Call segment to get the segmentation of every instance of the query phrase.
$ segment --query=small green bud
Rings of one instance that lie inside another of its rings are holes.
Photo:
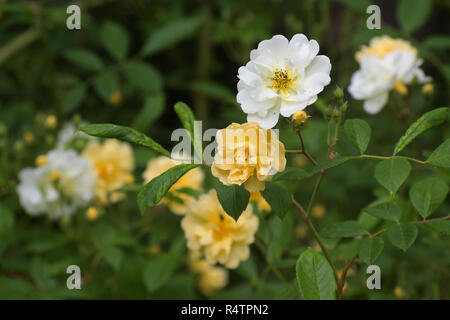
[[[335,108],[334,108],[332,113],[332,117],[333,121],[337,123],[340,122],[341,118],[341,111],[339,109]]]
[[[345,96],[344,95],[342,88],[341,88],[338,86],[336,86],[336,88],[334,92],[334,95],[336,99],[341,99]]]
[[[329,104],[325,113],[325,118],[327,122],[330,122],[332,118],[333,110],[332,106],[330,105]]]
[[[343,115],[347,110],[348,106],[348,102],[346,100],[341,106],[341,111]]]

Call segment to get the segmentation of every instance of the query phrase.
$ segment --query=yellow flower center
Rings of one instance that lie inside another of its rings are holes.
[[[274,69],[276,70],[269,75],[269,79],[271,80],[270,85],[271,89],[278,94],[286,95],[289,94],[289,89],[294,89],[296,86],[296,82],[298,78],[298,74],[296,69]]]
[[[395,90],[402,95],[406,95],[408,93],[408,89],[404,83],[400,81],[397,81],[394,86],[394,90]]]
[[[60,173],[57,171],[51,171],[49,178],[51,182],[54,182],[58,181],[61,177]]]
[[[213,229],[213,233],[215,240],[219,240],[229,235],[231,228],[235,221],[231,218],[223,215],[224,214],[219,213],[218,215],[214,215],[214,216],[211,222],[215,225]]]

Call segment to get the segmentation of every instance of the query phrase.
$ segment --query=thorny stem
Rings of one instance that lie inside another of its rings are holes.
[[[303,207],[297,202],[293,196],[292,197],[292,201],[294,205],[299,212],[301,216],[303,221],[305,222],[312,233],[314,237],[318,243],[324,255],[331,267],[332,267],[335,279],[337,286],[339,283],[339,279],[338,275],[337,270],[323,242],[314,226],[311,221],[308,217]],[[338,290],[337,292],[338,296],[338,299],[341,299],[341,294]]]

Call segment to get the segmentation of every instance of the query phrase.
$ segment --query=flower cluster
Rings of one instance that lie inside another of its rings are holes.
[[[108,196],[114,203],[124,196],[119,193],[111,191],[133,181],[132,171],[134,166],[134,160],[131,147],[127,143],[123,143],[113,139],[106,140],[102,145],[97,141],[82,133],[76,131],[74,124],[67,124],[59,133],[55,148],[47,153],[36,158],[36,168],[24,168],[19,175],[20,182],[17,189],[20,201],[27,213],[31,215],[46,215],[52,219],[56,219],[71,215],[78,209],[86,207],[90,204],[104,205],[108,203]],[[92,206],[87,212],[88,219],[93,220],[98,216],[98,210]],[[80,154],[75,150],[79,147],[84,150]]]
[[[356,55],[356,59],[360,65],[360,69],[354,73],[351,79],[351,83],[348,89],[353,98],[360,100],[365,100],[363,106],[366,112],[373,114],[378,113],[386,103],[388,99],[389,91],[394,90],[403,95],[407,94],[408,90],[407,85],[412,83],[416,78],[418,82],[423,83],[430,81],[431,79],[425,75],[423,71],[420,67],[423,61],[417,57],[417,50],[411,46],[408,42],[400,39],[393,39],[388,36],[381,36],[372,39],[369,46],[364,46]]]
[[[183,217],[181,224],[186,236],[188,248],[191,250],[198,251],[205,256],[206,261],[211,264],[220,263],[231,269],[236,268],[241,261],[247,260],[250,254],[249,245],[253,243],[255,234],[258,228],[259,220],[253,213],[252,207],[249,205],[246,210],[242,213],[237,221],[231,217],[224,211],[219,202],[215,190],[212,190],[208,193],[200,196],[199,199],[189,204],[189,213]]]

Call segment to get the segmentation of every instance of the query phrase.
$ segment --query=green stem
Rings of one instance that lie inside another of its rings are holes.
[[[359,157],[362,158],[381,159],[388,159],[399,158],[404,159],[418,163],[424,165],[429,163],[426,161],[422,161],[414,158],[403,156],[395,156],[397,155],[389,156],[383,156],[369,155],[363,154]]]
[[[312,207],[314,203],[316,197],[320,186],[324,176],[326,172],[326,170],[323,170],[319,176],[317,181],[312,195],[308,206],[306,215],[309,219],[312,209]]]
[[[302,137],[301,132],[300,130],[295,130],[297,134],[299,137],[301,144],[302,150],[300,150],[300,153],[304,155],[308,160],[316,166],[319,164],[310,156],[310,154],[306,151],[304,141]]]
[[[339,284],[338,287],[338,292],[340,292],[340,296],[344,295],[343,294],[342,290],[343,290],[345,283],[346,276],[348,272],[349,269],[354,262],[358,256],[358,253],[356,253],[345,267],[340,278]]]

